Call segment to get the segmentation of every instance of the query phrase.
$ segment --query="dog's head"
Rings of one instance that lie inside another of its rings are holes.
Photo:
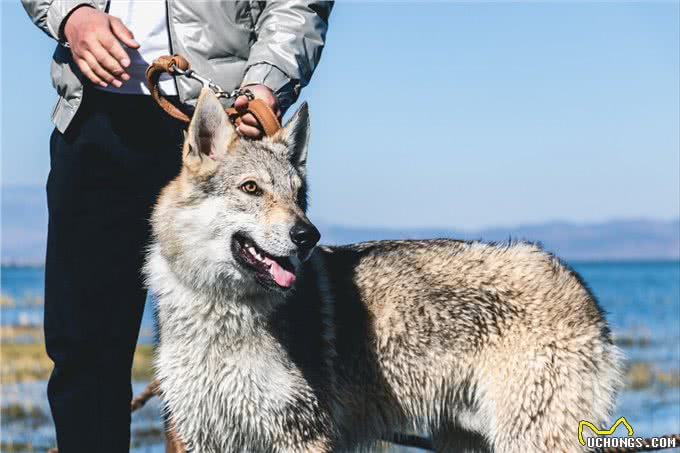
[[[183,150],[183,168],[180,174],[161,194],[153,218],[154,235],[161,252],[176,272],[196,286],[217,284],[238,280],[248,288],[265,288],[284,292],[293,286],[301,263],[309,257],[320,237],[319,232],[306,216],[306,192],[305,171],[309,133],[309,118],[307,106],[303,104],[286,125],[274,136],[255,141],[240,138],[217,98],[210,90],[203,89],[186,135]]]

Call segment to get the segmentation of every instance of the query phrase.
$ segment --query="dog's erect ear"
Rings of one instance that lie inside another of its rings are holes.
[[[308,105],[305,101],[294,114],[284,127],[276,135],[287,144],[289,151],[289,156],[292,163],[301,173],[305,174],[310,129],[310,125]]]
[[[211,89],[203,88],[185,138],[184,162],[193,165],[197,158],[199,162],[207,157],[213,160],[218,160],[226,155],[229,145],[236,136],[236,131],[229,120],[223,107]]]

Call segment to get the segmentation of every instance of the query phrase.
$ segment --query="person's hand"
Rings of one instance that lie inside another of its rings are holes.
[[[111,16],[92,7],[82,6],[73,11],[68,17],[64,27],[64,35],[69,44],[75,61],[84,75],[94,83],[105,87],[110,83],[116,87],[120,87],[122,83],[130,78],[125,69],[130,65],[130,59],[120,43],[135,49],[139,47],[130,31],[118,18]]]
[[[267,86],[259,84],[254,85],[249,85],[242,87],[251,91],[255,97],[265,102],[267,106],[271,108],[276,115],[280,120],[280,112],[278,108],[278,103],[275,95]],[[243,136],[257,139],[262,137],[263,131],[256,118],[251,114],[246,114],[241,117],[241,123],[236,130]],[[240,96],[235,101],[233,105],[236,110],[243,113],[247,107],[248,99],[246,96]]]

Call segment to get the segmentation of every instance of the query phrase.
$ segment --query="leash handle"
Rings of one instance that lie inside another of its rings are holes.
[[[147,85],[152,97],[164,111],[174,118],[187,123],[190,122],[190,118],[183,112],[160,94],[159,85],[159,78],[164,72],[172,75],[176,73],[175,68],[179,68],[183,71],[189,70],[190,66],[189,62],[180,54],[162,56],[153,61],[147,69],[145,73]]]
[[[200,81],[206,86],[214,90],[219,97],[235,97],[241,94],[240,89],[228,94],[208,79],[202,77],[193,71],[188,60],[179,54],[162,56],[153,61],[145,73],[147,85],[152,97],[164,111],[174,118],[187,123],[190,122],[190,118],[176,106],[161,95],[159,87],[159,78],[164,73],[191,77]],[[240,125],[242,116],[249,113],[253,115],[262,127],[266,136],[272,136],[282,127],[275,113],[261,100],[250,97],[246,108],[240,111],[232,107],[226,109],[227,115],[235,126]]]

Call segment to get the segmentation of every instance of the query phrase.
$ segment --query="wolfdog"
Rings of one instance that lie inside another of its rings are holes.
[[[430,433],[438,452],[583,452],[576,435],[580,419],[606,425],[620,381],[619,356],[600,308],[578,276],[553,256],[528,243],[491,244],[453,240],[376,241],[337,247],[316,246],[321,235],[306,216],[306,167],[309,132],[308,108],[304,104],[276,135],[256,141],[239,138],[216,97],[208,90],[202,92],[184,141],[182,171],[160,194],[152,218],[153,235],[145,268],[146,279],[157,301],[159,340],[156,368],[164,404],[185,447],[194,452],[324,452],[371,450],[378,440],[395,432]]]

